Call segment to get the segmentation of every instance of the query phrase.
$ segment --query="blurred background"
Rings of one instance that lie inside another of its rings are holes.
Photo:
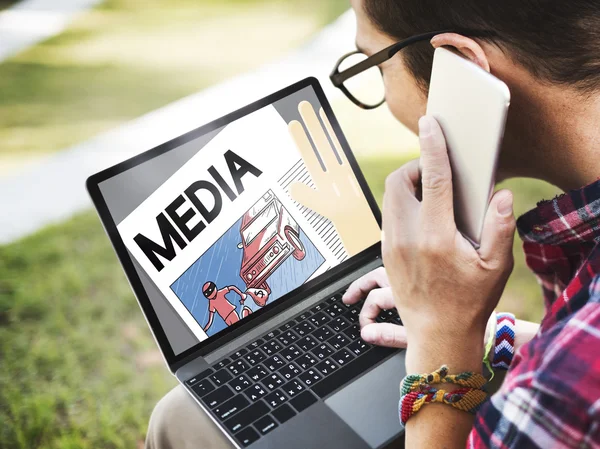
[[[361,111],[327,84],[327,76],[338,57],[354,48],[354,20],[346,0],[106,0],[0,0],[0,203],[3,217],[0,221],[0,448],[142,448],[148,419],[153,406],[175,383],[163,362],[124,275],[84,190],[86,176],[152,147],[301,78],[313,74],[321,80],[376,198],[381,201],[386,174],[418,155],[417,138],[393,120],[385,105],[374,111]],[[498,309],[511,311],[521,318],[539,322],[543,307],[539,287],[525,266],[518,238],[515,244],[516,267]],[[515,193],[517,214],[556,194],[556,189],[538,181],[514,180],[504,184]]]

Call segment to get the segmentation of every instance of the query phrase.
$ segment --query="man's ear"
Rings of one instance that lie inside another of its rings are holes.
[[[488,72],[490,72],[490,66],[486,55],[479,43],[472,39],[456,33],[443,33],[433,37],[430,41],[434,48],[445,46],[449,46],[452,47],[464,56]]]

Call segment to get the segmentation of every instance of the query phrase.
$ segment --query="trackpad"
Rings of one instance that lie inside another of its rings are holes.
[[[398,415],[399,383],[405,375],[405,351],[402,351],[328,398],[325,403],[373,448],[377,448],[403,432]]]

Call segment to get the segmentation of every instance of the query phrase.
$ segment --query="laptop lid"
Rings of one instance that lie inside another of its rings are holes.
[[[159,346],[172,372],[192,356],[206,354],[359,266],[380,256],[380,212],[317,80],[308,78],[197,129],[90,177],[87,182],[88,191]]]

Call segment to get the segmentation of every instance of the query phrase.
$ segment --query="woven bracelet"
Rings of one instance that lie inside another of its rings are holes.
[[[492,366],[493,369],[502,369],[507,370],[511,364],[515,351],[515,315],[508,313],[498,313],[497,318],[496,336]]]
[[[449,383],[471,388],[480,389],[488,382],[484,376],[478,373],[470,372],[465,372],[454,375],[448,375],[448,366],[442,365],[439,369],[429,374],[417,374],[405,376],[401,383],[400,394],[403,396],[411,392],[416,391],[423,386],[432,384]]]
[[[441,403],[449,405],[459,410],[475,414],[482,404],[487,398],[487,394],[480,389],[474,388],[463,388],[448,392],[444,390],[438,390],[432,387],[428,387],[421,391],[413,391],[402,396],[399,402],[399,416],[401,424],[404,426],[410,417],[419,411],[425,404],[432,403]]]

